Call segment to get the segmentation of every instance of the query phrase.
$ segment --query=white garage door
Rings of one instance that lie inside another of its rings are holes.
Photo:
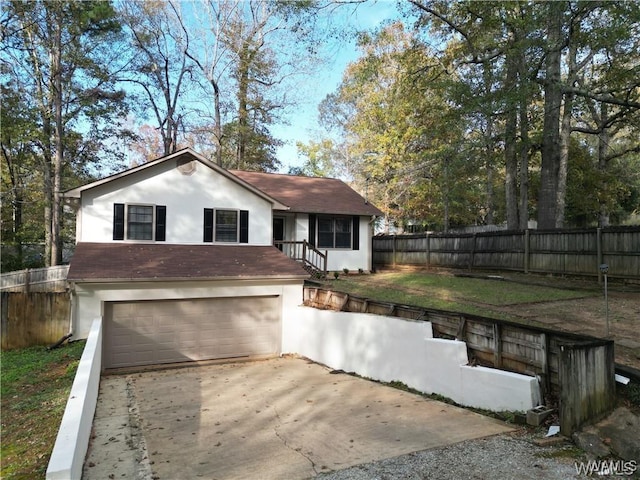
[[[105,305],[104,350],[104,368],[112,368],[226,358],[273,354],[279,353],[281,336],[280,299],[276,296],[262,297],[216,298],[158,301],[112,302]]]

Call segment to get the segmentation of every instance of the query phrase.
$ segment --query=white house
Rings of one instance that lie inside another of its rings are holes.
[[[86,338],[93,319],[101,315],[104,321],[103,366],[107,368],[221,358],[277,354],[281,352],[282,320],[302,302],[302,284],[312,270],[371,269],[372,221],[380,212],[340,180],[224,170],[188,148],[179,152],[65,192],[64,197],[77,208],[76,245],[68,276],[73,292],[72,327],[75,338]]]

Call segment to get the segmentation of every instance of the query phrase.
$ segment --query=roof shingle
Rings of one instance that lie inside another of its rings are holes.
[[[304,278],[308,276],[307,272],[297,263],[272,246],[200,245],[118,243],[81,243],[77,244],[69,269],[68,280],[80,282],[119,280],[198,280],[232,278]]]
[[[337,179],[317,177],[311,177],[233,170],[229,170],[229,172],[257,188],[269,196],[290,207],[291,211],[303,213],[316,213],[354,215],[383,215],[380,210],[368,202],[354,190],[342,181]]]

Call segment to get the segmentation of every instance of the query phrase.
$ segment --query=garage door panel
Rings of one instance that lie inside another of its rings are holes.
[[[147,365],[151,364],[238,357],[252,355],[277,354],[280,348],[280,299],[276,296],[263,297],[249,297],[127,302],[115,302],[106,305],[104,368]]]

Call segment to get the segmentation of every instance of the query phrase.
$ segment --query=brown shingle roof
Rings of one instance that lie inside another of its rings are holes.
[[[129,280],[135,281],[148,280],[202,280],[206,279],[266,277],[279,278],[303,278],[308,276],[300,264],[289,258],[273,246],[201,245],[151,244],[125,243],[81,243],[77,244],[70,265],[68,281],[90,281]]]
[[[229,172],[257,188],[269,196],[290,207],[291,211],[303,213],[316,213],[358,215],[382,215],[382,212],[373,205],[369,203],[353,189],[340,180],[328,178],[299,176],[231,170]]]

